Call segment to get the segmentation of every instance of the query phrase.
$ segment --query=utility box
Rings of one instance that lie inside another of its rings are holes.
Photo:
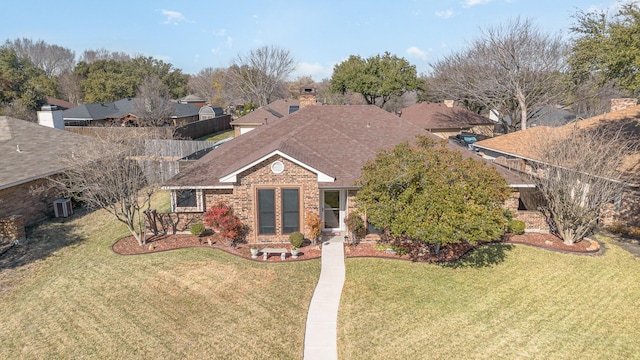
[[[70,199],[58,199],[53,202],[55,217],[57,218],[62,217],[66,217],[64,218],[71,216],[73,213],[71,201]]]

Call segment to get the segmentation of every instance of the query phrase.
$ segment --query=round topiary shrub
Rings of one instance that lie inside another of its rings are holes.
[[[523,221],[519,220],[510,220],[508,223],[507,231],[512,234],[519,235],[524,233],[526,225]]]
[[[199,236],[203,234],[204,233],[206,229],[204,224],[200,223],[195,223],[190,226],[190,233],[193,235]]]
[[[289,240],[293,247],[298,248],[302,247],[304,243],[304,237],[302,233],[300,232],[294,232],[289,235]]]

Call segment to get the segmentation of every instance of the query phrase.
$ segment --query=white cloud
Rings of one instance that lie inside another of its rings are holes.
[[[170,24],[177,25],[179,21],[180,22],[186,21],[186,17],[181,13],[176,11],[166,10],[162,9],[161,12],[163,15],[167,17],[163,24]]]
[[[230,36],[228,36],[227,39],[227,43],[228,47],[231,47],[229,48],[233,47],[233,38]]]
[[[436,17],[447,19],[453,16],[453,12],[451,9],[447,9],[447,10],[436,11],[435,14]]]
[[[318,63],[313,63],[301,62],[296,65],[296,67],[290,76],[291,80],[301,76],[310,76],[316,81],[320,81],[325,78],[330,78],[333,72],[334,64],[328,66],[324,66]]]
[[[406,51],[409,56],[417,58],[423,60],[427,60],[428,56],[426,52],[418,48],[418,47],[413,46],[409,48]]]
[[[217,37],[222,37],[226,36],[227,32],[226,33],[226,29],[222,28],[224,29],[221,29],[215,32],[214,35]]]
[[[473,6],[485,4],[490,2],[494,0],[464,0],[462,3],[463,7],[471,7]]]

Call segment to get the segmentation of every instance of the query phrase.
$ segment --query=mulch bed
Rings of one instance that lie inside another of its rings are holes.
[[[144,254],[193,247],[201,247],[218,249],[234,255],[248,259],[263,262],[262,252],[255,260],[251,258],[250,249],[252,245],[248,244],[239,244],[234,247],[230,246],[229,242],[215,235],[200,237],[189,234],[177,234],[175,235],[160,235],[148,237],[147,242],[143,247],[139,245],[133,236],[126,237],[116,242],[112,248],[114,252],[124,255],[131,255]],[[363,242],[355,246],[345,245],[345,257],[373,257],[410,260],[425,262],[446,262],[456,260],[475,248],[468,244],[458,244],[446,246],[438,256],[432,255],[413,260],[409,255],[398,255],[379,249],[374,242]],[[524,244],[561,252],[587,254],[597,253],[601,247],[594,241],[584,240],[572,246],[564,245],[562,240],[551,234],[526,233],[522,235],[508,235],[503,239],[505,243]],[[301,248],[298,259],[291,258],[291,254],[287,254],[287,260],[298,261],[320,258],[321,252],[321,246],[308,244]],[[266,247],[282,247],[290,249],[290,244],[263,244],[255,245],[260,249]],[[282,262],[278,254],[269,255],[268,262]]]

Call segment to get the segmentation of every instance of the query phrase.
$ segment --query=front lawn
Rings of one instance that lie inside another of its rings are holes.
[[[606,240],[607,250],[603,256],[583,256],[562,254],[521,245],[493,244],[475,253],[460,266],[444,266],[378,259],[346,259],[347,275],[339,311],[338,346],[341,359],[520,359],[527,358],[550,359],[626,359],[640,357],[640,312],[638,308],[640,301],[640,260]]]
[[[302,356],[306,315],[311,296],[318,279],[320,267],[319,261],[264,264],[245,260],[216,250],[199,248],[136,256],[121,256],[112,252],[110,246],[117,239],[127,235],[126,229],[104,212],[99,211],[79,218],[56,221],[38,226],[23,249],[33,249],[32,256],[25,252],[16,262],[0,261],[0,358],[84,358],[109,359],[298,358]]]

